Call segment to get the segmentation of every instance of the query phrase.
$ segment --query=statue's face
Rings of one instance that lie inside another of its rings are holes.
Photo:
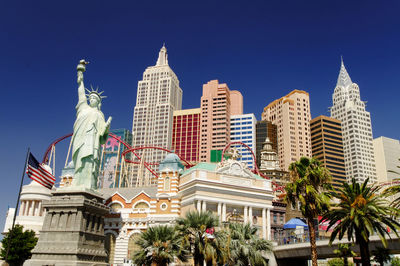
[[[89,97],[89,105],[92,107],[98,107],[100,100],[101,99],[97,98],[99,97],[93,94],[92,93]]]

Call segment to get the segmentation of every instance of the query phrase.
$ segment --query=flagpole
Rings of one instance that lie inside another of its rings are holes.
[[[16,206],[14,213],[13,221],[10,233],[10,236],[8,236],[8,242],[6,254],[5,259],[6,261],[8,258],[8,257],[10,246],[11,234],[13,231],[15,224],[16,216],[19,205],[20,197],[22,189],[24,177],[26,170],[29,156],[30,152],[30,148],[28,148],[26,157],[25,164],[23,170],[20,186]]]

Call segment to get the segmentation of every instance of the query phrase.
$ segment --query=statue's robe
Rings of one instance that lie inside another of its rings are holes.
[[[86,96],[85,100],[79,101],[76,107],[77,113],[77,117],[74,124],[72,140],[72,157],[75,169],[74,176],[73,185],[88,188],[97,189],[97,181],[99,169],[100,157],[100,146],[105,143],[108,133],[103,113],[96,108],[89,106],[86,101]]]

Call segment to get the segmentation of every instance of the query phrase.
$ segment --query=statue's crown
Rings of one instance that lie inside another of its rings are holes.
[[[88,93],[89,94],[85,94],[89,97],[91,95],[96,95],[100,100],[107,97],[108,96],[103,96],[101,95],[105,92],[103,91],[99,92],[98,90],[99,88],[97,87],[95,91],[91,85],[91,91],[86,88],[85,88]]]

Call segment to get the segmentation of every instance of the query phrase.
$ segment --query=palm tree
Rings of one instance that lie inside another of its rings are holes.
[[[182,238],[177,231],[173,227],[169,226],[162,225],[160,226],[149,227],[146,231],[141,234],[139,239],[134,243],[140,247],[140,250],[134,253],[133,258],[134,263],[138,265],[154,265],[165,266],[174,261],[175,257],[179,259],[184,262],[187,261],[187,252],[181,248],[182,244]]]
[[[329,222],[327,229],[328,230],[334,226],[330,239],[331,244],[338,235],[340,241],[346,233],[349,241],[355,238],[355,242],[359,245],[360,249],[362,264],[364,266],[370,265],[369,238],[371,234],[377,233],[381,239],[385,247],[387,247],[387,242],[385,238],[389,233],[385,226],[390,227],[397,235],[397,228],[399,228],[400,224],[391,217],[391,213],[393,213],[394,208],[389,206],[387,200],[379,192],[379,186],[368,186],[368,178],[361,184],[357,183],[353,177],[351,184],[343,183],[343,188],[331,192],[331,196],[335,197],[338,201],[329,212],[324,214],[323,219]]]
[[[253,227],[248,224],[233,223],[229,224],[230,248],[229,265],[260,265],[264,266],[268,265],[268,260],[262,256],[262,252],[268,252],[272,251],[272,246],[271,242],[264,239],[258,237],[257,232],[257,228]]]
[[[375,249],[372,253],[374,256],[374,261],[378,263],[382,266],[384,266],[385,263],[390,261],[391,259],[391,257],[388,249],[380,247],[376,247],[376,251]]]
[[[307,219],[311,248],[311,257],[313,266],[317,266],[317,258],[316,239],[314,221],[322,213],[329,208],[329,193],[326,192],[332,188],[330,183],[331,177],[328,170],[322,166],[318,160],[314,158],[301,157],[299,161],[291,163],[289,167],[290,175],[290,182],[285,186],[286,194],[285,198],[288,204],[291,204],[294,208],[299,202],[302,215]]]
[[[186,214],[185,218],[181,218],[177,220],[177,230],[180,231],[185,240],[190,252],[192,253],[195,266],[199,266],[203,264],[203,260],[209,263],[216,264],[217,260],[219,259],[220,251],[216,246],[221,242],[217,239],[222,234],[217,234],[211,235],[207,234],[206,230],[217,227],[219,223],[218,218],[209,211],[205,212],[190,211]]]
[[[339,243],[338,245],[338,249],[336,249],[335,248],[334,253],[338,255],[338,256],[343,258],[343,264],[344,266],[348,266],[348,257],[352,256],[356,256],[356,253],[352,251],[350,245],[348,244]]]

